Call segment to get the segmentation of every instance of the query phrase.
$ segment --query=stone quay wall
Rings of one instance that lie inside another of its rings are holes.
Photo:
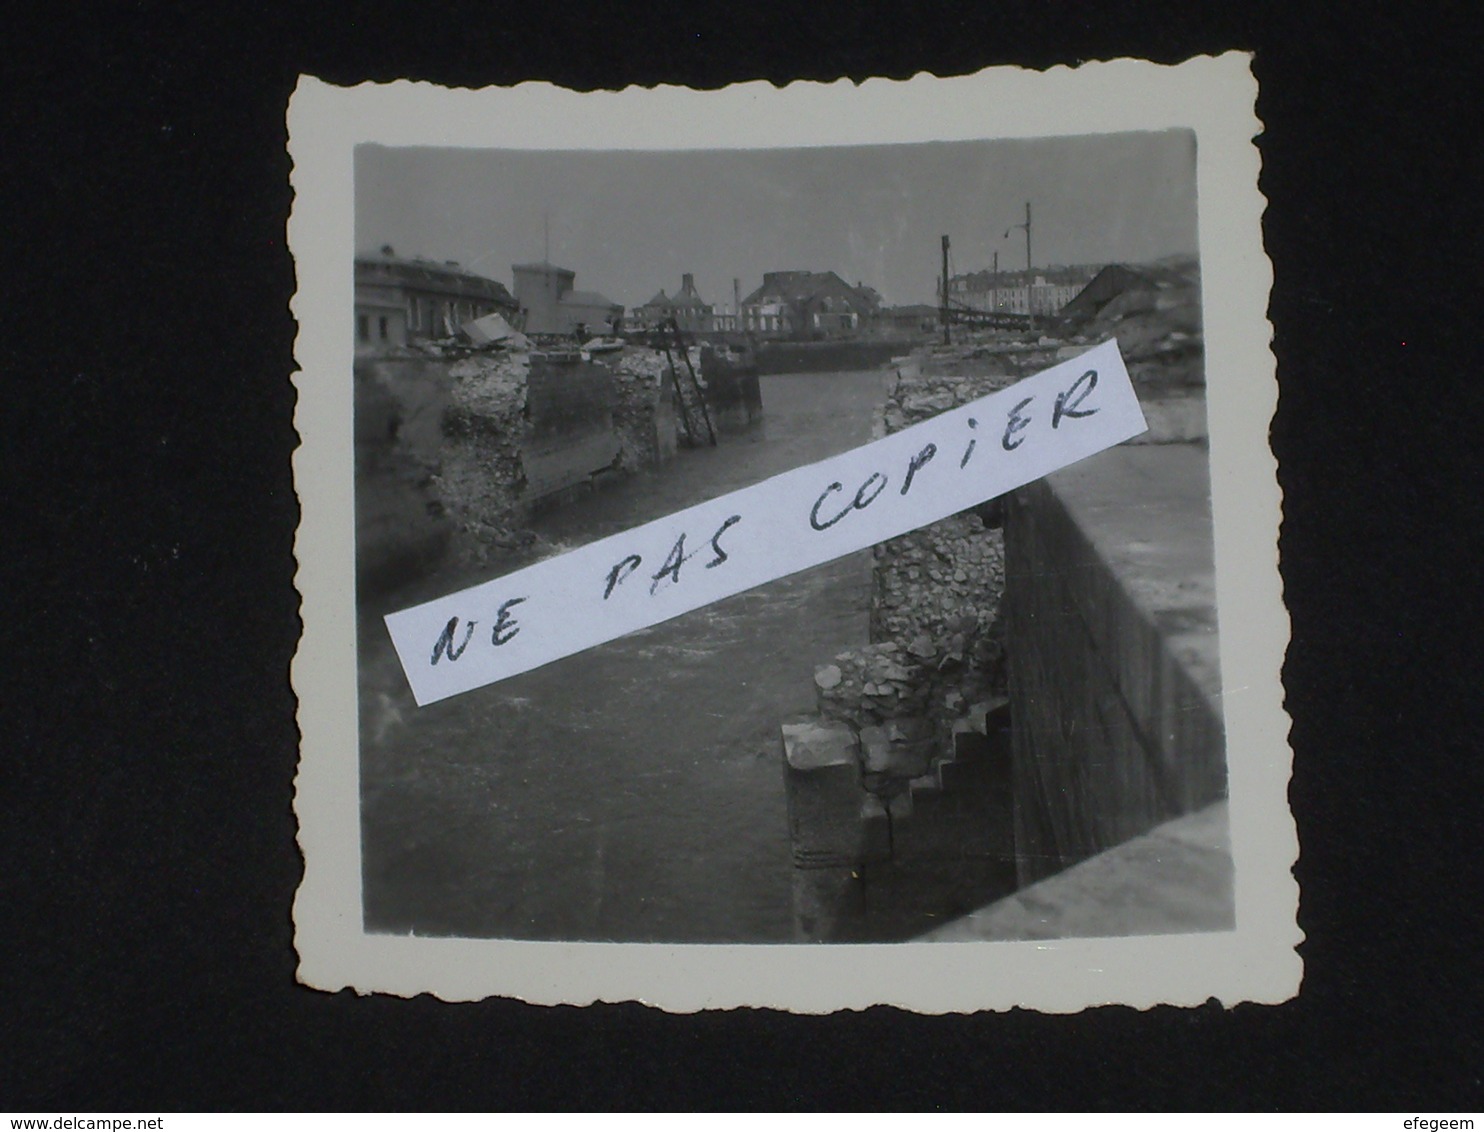
[[[1022,490],[875,547],[870,643],[832,658],[816,670],[817,715],[783,729],[784,768],[795,857],[795,921],[800,939],[897,938],[906,925],[925,930],[1101,851],[1225,797],[1225,761],[1215,668],[1215,624],[1198,295],[1188,291],[1130,298],[1066,337],[971,333],[894,360],[898,379],[879,416],[877,434],[885,435],[1013,383],[1116,336],[1152,428],[1136,441]]]
[[[443,414],[448,402],[448,385],[440,364],[414,358],[354,367],[353,408],[357,587],[364,593],[386,589],[435,565],[446,552],[455,534],[455,524],[444,506],[437,482],[441,456]]]
[[[1226,797],[1226,764],[1220,683],[1208,463],[1200,445],[1116,447],[1015,492],[1009,506],[1006,533],[1010,698],[1014,715],[1013,784],[1019,883],[1030,884]]]
[[[703,346],[700,351],[698,373],[713,426],[720,434],[740,432],[761,419],[763,410],[758,366],[755,359],[736,356],[711,346]]]
[[[763,341],[756,347],[756,360],[759,373],[766,374],[836,372],[874,369],[885,364],[892,358],[910,351],[915,343],[911,340],[863,338],[814,342]]]
[[[840,941],[910,938],[1014,890],[1015,876],[1003,617],[1004,547],[999,508],[987,504],[873,547],[870,643],[840,653],[815,669],[816,716],[783,728],[784,765],[794,857],[793,898],[798,939]],[[926,354],[897,361],[897,380],[877,415],[876,434],[887,435],[1013,383],[1021,372],[1014,359],[995,357],[973,367],[934,364]]]
[[[669,461],[686,438],[678,409],[683,396],[699,442],[707,442],[694,386],[680,359],[681,383],[662,353],[640,346],[590,357],[509,349],[435,346],[357,359],[355,371],[358,572],[366,592],[392,588],[433,567],[451,547],[478,561],[531,539],[524,528],[534,514],[617,475],[630,474]],[[744,429],[763,414],[756,366],[707,349],[691,348],[700,388],[718,436]]]

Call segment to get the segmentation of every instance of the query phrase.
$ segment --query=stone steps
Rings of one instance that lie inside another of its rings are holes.
[[[793,862],[795,920],[800,939],[835,940],[905,938],[1012,890],[1015,868],[1009,772],[1008,712],[1002,700],[977,706],[949,735],[948,751],[934,754],[930,730],[919,724],[901,722],[856,730],[847,723],[817,720],[784,725],[783,740]]]

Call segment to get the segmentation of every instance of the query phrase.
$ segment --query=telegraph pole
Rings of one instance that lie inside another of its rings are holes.
[[[941,300],[940,315],[943,332],[943,345],[951,345],[949,322],[949,236],[945,234],[941,238],[942,261]]]
[[[1027,313],[1030,313],[1031,305],[1030,300],[1032,279],[1030,274],[1032,269],[1032,221],[1031,202],[1027,201],[1025,205],[1025,223],[1018,225],[1014,225],[1007,229],[1003,238],[1007,238],[1012,230],[1021,229],[1025,232],[1026,248],[1026,281]]]
[[[1025,206],[1026,212],[1026,219],[1023,226],[1025,231],[1026,243],[1027,269],[1028,276],[1032,269],[1031,234],[1032,223],[1031,210],[1031,202],[1027,201]]]

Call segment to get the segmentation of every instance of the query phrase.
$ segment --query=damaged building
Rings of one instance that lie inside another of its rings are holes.
[[[851,286],[833,271],[822,272],[791,270],[764,273],[762,285],[741,302],[742,328],[761,337],[798,338],[825,338],[849,336],[860,331],[873,319],[881,305],[880,297],[873,289],[862,284]]]
[[[693,273],[683,273],[681,287],[674,296],[668,296],[663,288],[645,304],[634,309],[630,317],[634,329],[652,329],[669,320],[673,320],[682,331],[694,333],[709,333],[717,329],[714,305],[704,302],[696,288]]]
[[[374,353],[410,344],[414,340],[450,337],[462,324],[495,312],[510,320],[516,317],[517,301],[501,283],[464,268],[455,261],[436,261],[419,257],[399,257],[390,245],[384,245],[375,253],[357,256],[354,263],[355,344],[357,354]]]

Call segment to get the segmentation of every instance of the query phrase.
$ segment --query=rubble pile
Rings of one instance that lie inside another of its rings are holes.
[[[1176,257],[1138,270],[1134,284],[1104,303],[1093,315],[1068,323],[1067,330],[1094,344],[1116,338],[1135,387],[1192,387],[1204,385],[1204,361],[1199,264],[1193,258]]]
[[[977,705],[1001,695],[1005,688],[1004,637],[1000,609],[1005,570],[1002,532],[984,521],[996,509],[986,504],[875,546],[869,645],[841,653],[815,671],[817,713],[823,718],[846,723],[859,734],[864,772],[874,784],[869,788],[887,795],[902,789],[952,747],[953,730]],[[1003,358],[994,358],[973,372],[945,365],[940,373],[918,365],[904,366],[877,417],[877,435],[892,433],[1005,387],[1018,378]]]
[[[882,435],[889,435],[960,405],[1005,388],[1015,380],[1002,362],[997,360],[993,366],[978,374],[966,374],[958,366],[951,372],[924,372],[900,378],[890,392],[880,411],[878,432]]]
[[[818,667],[814,675],[818,712],[823,718],[845,722],[857,729],[880,724],[890,720],[920,716],[927,708],[927,689],[921,663],[896,641],[884,641],[839,653],[830,663]]]
[[[1005,579],[1003,532],[987,526],[976,512],[965,512],[876,546],[871,616],[871,639],[899,642],[917,668],[917,699],[927,704],[929,715],[940,725],[950,722],[971,704],[1004,691],[1006,679],[1004,629],[1000,611]]]
[[[903,642],[914,657],[935,669],[970,659],[998,661],[1000,651],[995,635],[1004,583],[1004,547],[1002,530],[988,528],[977,514],[967,511],[875,546],[874,591],[871,606],[871,638]]]
[[[1137,386],[1198,386],[1204,384],[1204,360],[1199,289],[1193,284],[1183,286],[1172,284],[1154,290],[1130,290],[1109,302],[1085,328],[1084,334],[1095,343],[1116,337],[1131,378]]]
[[[449,366],[450,400],[444,412],[441,468],[436,480],[442,502],[460,530],[476,548],[520,546],[530,537],[519,529],[519,499],[525,480],[522,452],[529,427],[525,412],[529,360],[522,354],[487,352],[464,357]]]
[[[660,352],[644,348],[628,347],[604,361],[614,372],[614,400],[613,425],[620,442],[620,450],[617,462],[620,471],[634,472],[661,461],[674,451],[676,442],[676,425],[671,399],[673,395],[667,362]]]
[[[999,603],[1004,590],[1004,545],[1002,532],[985,520],[996,521],[999,509],[993,501],[875,546],[871,609],[871,640],[898,643],[918,666],[918,699],[931,702],[934,717],[952,716],[988,694],[998,694],[1004,687],[1004,645]],[[1002,353],[977,373],[935,372],[937,367],[908,367],[893,387],[881,411],[877,431],[887,435],[1013,384],[1027,363],[1021,358]]]

